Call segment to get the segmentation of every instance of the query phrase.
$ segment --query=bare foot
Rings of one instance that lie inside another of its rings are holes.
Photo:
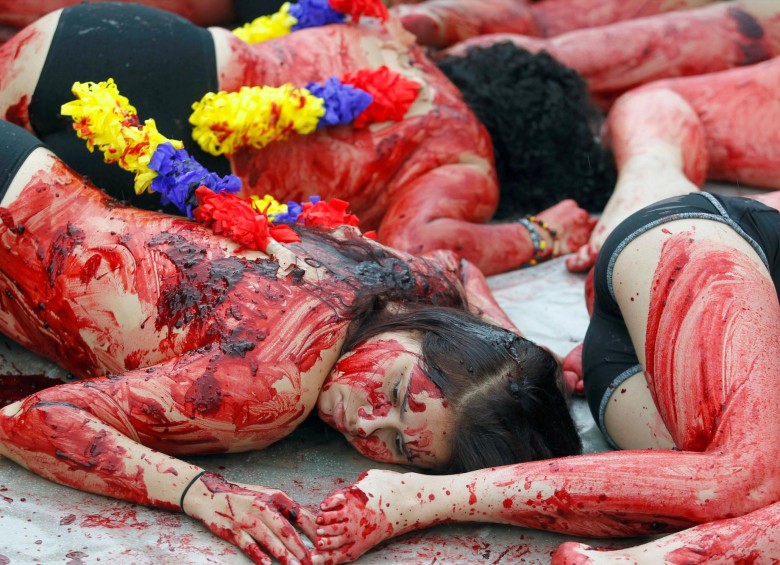
[[[314,565],[330,565],[354,560],[380,542],[415,528],[418,524],[415,517],[416,497],[409,493],[416,474],[402,474],[390,471],[370,470],[360,476],[357,482],[349,487],[335,491],[324,500],[320,506],[321,512],[317,519],[316,541],[312,561]]]
[[[536,215],[538,218],[545,221],[557,234],[553,256],[558,256],[575,252],[588,242],[594,227],[596,220],[590,216],[588,212],[579,207],[575,201],[571,199],[562,201]]]

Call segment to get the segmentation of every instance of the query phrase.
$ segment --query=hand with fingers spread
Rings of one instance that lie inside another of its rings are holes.
[[[308,551],[294,526],[300,528],[307,537],[314,541],[316,524],[313,514],[298,504],[283,492],[275,489],[232,483],[217,474],[205,473],[189,490],[182,502],[182,510],[190,516],[199,520],[211,531],[222,538],[238,546],[254,563],[271,565],[272,561],[268,553],[283,564],[294,565],[310,562]]]
[[[419,524],[411,519],[417,506],[410,501],[415,497],[406,495],[408,483],[405,479],[411,475],[379,470],[371,470],[362,474],[356,483],[346,488],[335,491],[321,503],[317,523],[315,549],[311,561],[317,565],[332,565],[355,560],[366,551],[382,541],[416,528]]]

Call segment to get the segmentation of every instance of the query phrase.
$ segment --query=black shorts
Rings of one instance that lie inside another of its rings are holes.
[[[0,202],[5,195],[18,170],[33,150],[43,146],[42,142],[27,131],[20,127],[7,121],[0,120]]]
[[[780,212],[754,200],[740,197],[726,197],[708,193],[693,193],[656,203],[637,212],[620,224],[608,238],[599,254],[595,267],[594,278],[595,299],[593,312],[584,342],[583,355],[583,373],[586,394],[592,414],[609,442],[615,446],[604,426],[604,414],[610,397],[622,382],[642,370],[612,288],[612,273],[615,262],[624,248],[640,235],[663,223],[686,218],[699,218],[717,221],[729,225],[753,247],[769,270],[776,289],[780,289]]]
[[[113,78],[122,94],[135,106],[142,121],[153,117],[160,132],[168,138],[181,140],[196,160],[211,171],[224,175],[230,172],[229,162],[223,157],[215,157],[202,151],[193,140],[189,119],[193,104],[207,92],[219,90],[214,45],[210,32],[174,14],[136,4],[101,2],[76,5],[63,10],[29,108],[31,126],[38,136],[66,163],[113,196],[136,206],[159,209],[159,195],[136,196],[133,189],[133,174],[121,169],[115,164],[105,164],[100,151],[89,153],[85,141],[77,137],[70,117],[63,117],[60,112],[61,105],[74,99],[71,89],[74,82],[98,82]]]

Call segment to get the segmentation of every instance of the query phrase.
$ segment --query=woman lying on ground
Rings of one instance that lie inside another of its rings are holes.
[[[559,563],[636,563],[769,562],[780,553],[780,420],[778,387],[780,324],[780,192],[767,193],[756,199],[725,197],[699,192],[690,176],[704,174],[710,139],[699,114],[677,90],[654,88],[631,94],[625,103],[644,107],[646,120],[626,137],[632,137],[630,177],[626,166],[621,171],[620,197],[640,199],[668,197],[626,218],[607,238],[594,269],[595,304],[584,344],[582,368],[588,400],[601,429],[619,451],[493,468],[442,477],[369,470],[355,485],[331,495],[321,506],[315,564],[352,560],[374,544],[401,533],[443,522],[474,521],[504,523],[588,537],[627,537],[685,530],[638,547],[603,553],[572,542],[561,546],[552,561]],[[754,83],[746,82],[752,90],[751,121],[735,103],[730,124],[737,123],[760,138],[748,147],[760,162],[766,143],[780,149],[777,134],[754,126],[777,118],[761,114],[770,91],[776,102],[778,88],[757,91]],[[726,99],[734,93],[715,88],[711,92]]]
[[[689,9],[709,4],[716,0],[451,0],[428,0],[411,6],[403,5],[397,6],[393,10],[405,27],[414,34],[420,44],[438,48],[446,47],[467,39],[485,34],[504,33],[541,37],[552,37],[577,29],[601,26],[620,21],[644,17],[668,11]]]
[[[592,266],[599,249],[610,232],[631,213],[663,197],[664,183],[656,183],[659,161],[678,159],[679,146],[658,140],[667,124],[656,122],[656,114],[678,113],[680,104],[697,116],[689,127],[702,131],[706,139],[702,155],[692,155],[684,161],[691,190],[702,185],[706,179],[727,181],[761,188],[780,189],[780,145],[773,125],[780,116],[780,100],[776,93],[780,85],[780,7],[768,0],[742,0],[694,10],[682,11],[566,34],[549,41],[517,36],[485,36],[452,48],[439,64],[444,68],[463,54],[484,58],[485,50],[504,45],[507,39],[524,48],[547,51],[584,77],[593,96],[609,103],[618,93],[661,76],[694,75],[655,82],[621,97],[611,109],[604,127],[604,141],[613,152],[619,173],[615,191],[597,223],[589,243],[566,262],[572,271],[586,271]],[[649,98],[634,92],[673,89],[680,96]],[[634,190],[635,183],[654,182],[652,189]],[[700,149],[696,143],[685,150]]]
[[[483,48],[498,43],[509,41],[532,52],[546,51],[562,64],[576,71],[585,79],[592,97],[604,107],[608,106],[620,95],[631,89],[658,79],[704,74],[757,63],[780,55],[780,6],[773,0],[739,0],[730,2],[720,2],[700,8],[666,13],[567,33],[546,39],[508,33],[484,35],[457,44],[443,53],[452,56],[463,56],[473,47]]]
[[[284,244],[268,239],[263,250],[247,249],[191,220],[122,206],[70,170],[33,136],[9,122],[0,121],[1,226],[0,331],[31,350],[56,362],[78,377],[96,377],[43,390],[0,410],[0,453],[46,478],[76,488],[168,510],[185,512],[240,548],[256,562],[267,562],[266,551],[284,563],[307,562],[307,552],[291,523],[314,539],[314,516],[279,491],[262,486],[237,485],[173,456],[258,450],[290,434],[316,406],[321,417],[340,431],[359,452],[374,460],[437,469],[472,468],[580,452],[579,438],[558,385],[561,370],[555,356],[491,321],[513,327],[492,299],[480,271],[446,251],[419,258],[378,245],[349,226],[327,233],[303,226]],[[476,412],[497,423],[481,430],[468,415]]]
[[[378,241],[415,254],[441,248],[454,250],[489,274],[520,267],[537,255],[530,233],[517,222],[489,223],[499,202],[496,168],[502,181],[500,218],[550,208],[537,215],[558,232],[554,255],[574,250],[587,241],[592,225],[589,215],[565,198],[577,194],[581,205],[599,211],[614,186],[614,166],[594,136],[585,86],[574,74],[545,56],[533,57],[511,46],[501,46],[492,71],[464,60],[447,71],[469,75],[479,71],[478,79],[459,86],[480,88],[471,98],[486,125],[494,134],[498,165],[494,167],[490,136],[463,102],[461,92],[430,62],[392,18],[385,27],[362,20],[359,25],[336,24],[300,30],[276,39],[251,45],[222,28],[200,29],[170,14],[129,4],[104,3],[75,6],[41,19],[0,48],[0,115],[34,132],[71,166],[120,199],[143,205],[134,195],[131,176],[90,153],[76,136],[70,119],[60,115],[61,105],[73,99],[72,83],[112,79],[137,107],[141,118],[155,118],[161,130],[185,142],[188,150],[207,167],[223,174],[231,171],[241,177],[247,192],[300,202],[315,194],[349,200],[364,230],[378,229]],[[192,140],[191,105],[209,91],[236,91],[246,85],[282,85],[291,81],[296,87],[384,65],[420,89],[401,121],[390,120],[367,127],[331,126],[256,148],[236,149],[229,158],[207,154]],[[491,80],[495,86],[486,90],[484,82]],[[76,56],[80,65],[66,64]],[[539,68],[542,76],[529,78]]]

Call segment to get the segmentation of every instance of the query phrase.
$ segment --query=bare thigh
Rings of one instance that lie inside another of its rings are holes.
[[[21,31],[0,47],[0,116],[21,126],[29,129],[29,120],[27,109],[36,87],[51,44],[53,36],[58,25],[61,9],[38,20]]]

